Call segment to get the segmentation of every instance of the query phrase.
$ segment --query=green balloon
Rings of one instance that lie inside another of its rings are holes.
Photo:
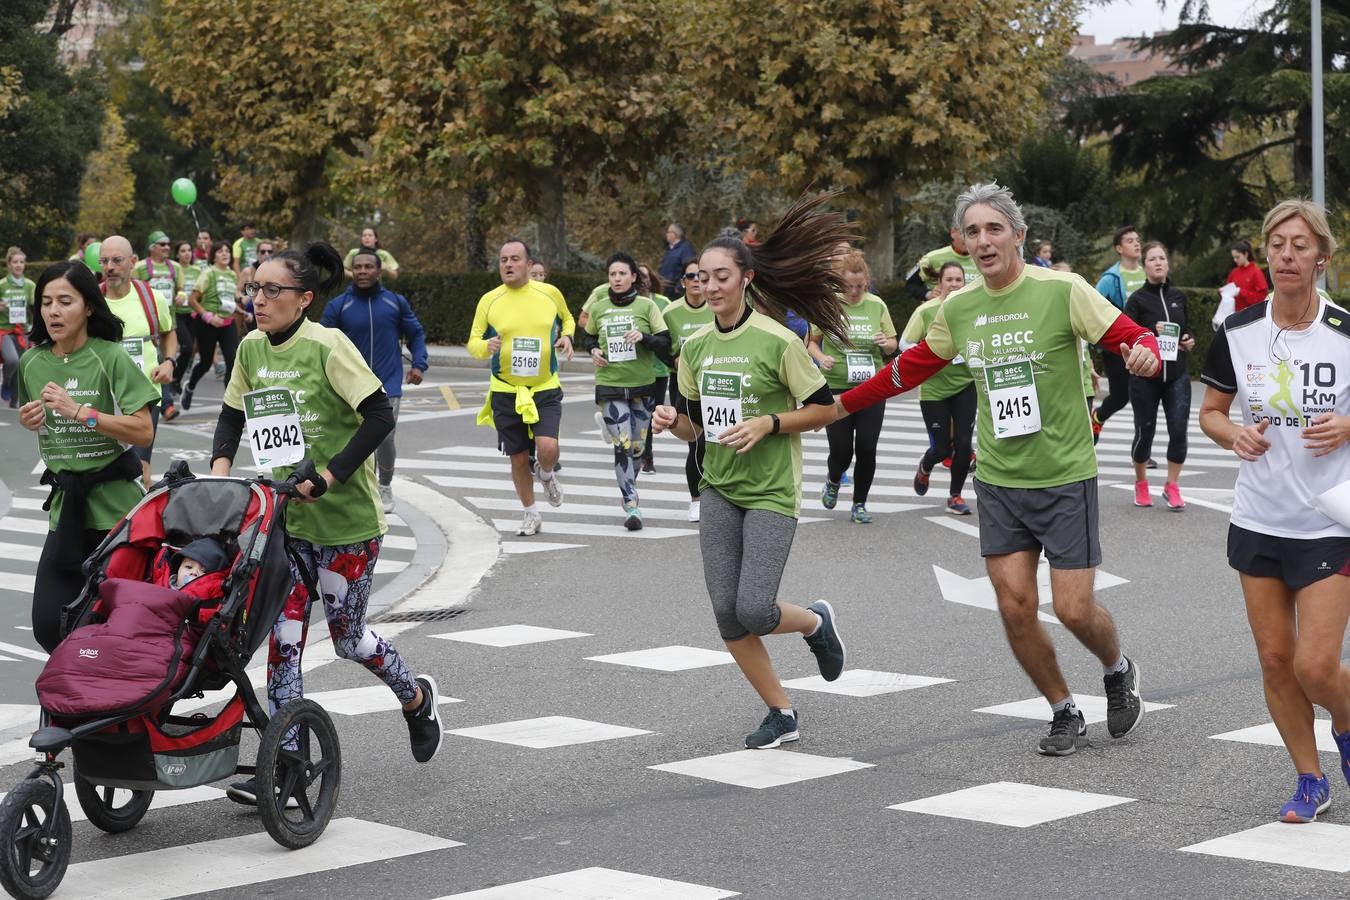
[[[174,180],[171,189],[171,193],[175,202],[185,207],[193,204],[197,197],[197,188],[191,179],[184,177]]]
[[[92,272],[97,273],[100,271],[100,266],[99,261],[101,250],[101,242],[97,241],[88,245],[84,252],[84,261],[86,265]]]

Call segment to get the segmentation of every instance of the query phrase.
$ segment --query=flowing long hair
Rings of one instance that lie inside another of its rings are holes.
[[[719,248],[728,251],[741,271],[753,270],[756,276],[747,289],[747,300],[753,299],[753,307],[782,324],[789,308],[843,346],[852,346],[845,321],[843,303],[844,285],[836,266],[839,244],[859,239],[857,231],[841,214],[824,208],[837,195],[826,192],[813,198],[805,195],[796,200],[769,234],[752,247],[737,237],[717,237],[703,249]]]

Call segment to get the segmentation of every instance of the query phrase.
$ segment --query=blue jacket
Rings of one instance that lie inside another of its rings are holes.
[[[1120,263],[1118,262],[1105,271],[1095,286],[1097,291],[1119,309],[1123,311],[1128,298],[1124,295],[1124,283],[1120,273]]]
[[[406,298],[382,287],[372,294],[360,293],[354,285],[327,303],[322,315],[321,325],[341,329],[353,343],[382,382],[389,398],[401,397],[403,383],[402,342],[406,339],[411,351],[411,366],[424,372],[429,366],[424,329]]]

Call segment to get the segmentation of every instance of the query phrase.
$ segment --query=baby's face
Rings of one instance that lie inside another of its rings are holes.
[[[205,574],[205,569],[199,561],[185,557],[181,562],[177,572],[177,579],[180,584],[183,584],[204,574]]]

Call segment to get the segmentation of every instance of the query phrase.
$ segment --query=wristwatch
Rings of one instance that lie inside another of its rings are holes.
[[[91,406],[85,405],[88,410],[88,414],[83,420],[85,427],[92,430],[97,427],[98,419],[97,410]]]

